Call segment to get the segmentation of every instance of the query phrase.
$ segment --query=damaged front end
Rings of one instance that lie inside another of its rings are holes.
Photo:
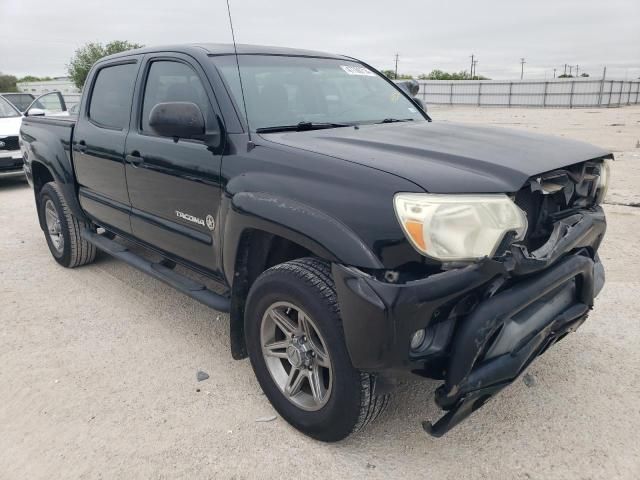
[[[446,413],[436,423],[423,422],[424,429],[434,436],[443,435],[517,378],[537,356],[583,323],[604,283],[604,271],[597,254],[606,229],[605,214],[599,204],[603,197],[601,177],[607,166],[599,159],[534,177],[514,196],[515,203],[526,213],[529,225],[525,238],[517,242],[505,241],[496,255],[464,266],[443,264],[441,272],[403,283],[390,283],[353,268],[335,264],[333,268],[348,348],[354,367],[388,376],[395,371],[409,370],[418,375],[445,380],[435,393],[435,401]]]

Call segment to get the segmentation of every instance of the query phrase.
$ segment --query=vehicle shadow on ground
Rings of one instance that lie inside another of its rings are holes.
[[[0,193],[2,192],[13,191],[26,188],[29,188],[29,184],[24,176],[20,175],[21,176],[9,177],[0,177]]]

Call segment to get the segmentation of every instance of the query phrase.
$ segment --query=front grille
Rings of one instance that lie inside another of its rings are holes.
[[[534,176],[528,180],[527,184],[516,194],[515,201],[518,206],[526,212],[528,223],[528,229],[525,239],[522,243],[531,251],[540,247],[549,239],[555,222],[574,213],[578,210],[594,206],[598,188],[600,172],[602,167],[602,161],[588,161],[576,165]]]
[[[19,150],[19,147],[18,136],[7,136],[9,137],[0,138],[0,150],[6,150],[10,151],[15,150]]]

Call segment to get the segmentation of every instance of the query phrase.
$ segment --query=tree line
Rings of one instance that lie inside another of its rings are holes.
[[[432,70],[429,74],[420,74],[416,77],[408,74],[399,74],[396,76],[395,71],[387,69],[388,70],[380,70],[384,75],[393,80],[415,79],[422,80],[491,80],[488,77],[480,75],[472,75],[467,71],[451,72],[447,72],[437,69]]]

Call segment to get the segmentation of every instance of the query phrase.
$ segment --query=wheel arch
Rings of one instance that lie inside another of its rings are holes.
[[[238,244],[237,253],[234,266],[234,273],[231,291],[230,315],[230,341],[232,357],[236,359],[247,358],[247,353],[244,332],[244,322],[245,302],[251,287],[260,274],[275,265],[292,260],[313,255],[313,253],[304,246],[289,239],[260,229],[246,228],[243,232]]]
[[[224,199],[222,208],[225,213],[223,239],[222,262],[226,280],[231,289],[230,328],[232,357],[238,359],[245,358],[247,354],[244,339],[244,303],[253,282],[264,271],[274,265],[306,256],[313,256],[330,261],[374,269],[383,267],[380,261],[357,235],[345,225],[321,211],[295,201],[264,193],[243,192]]]

